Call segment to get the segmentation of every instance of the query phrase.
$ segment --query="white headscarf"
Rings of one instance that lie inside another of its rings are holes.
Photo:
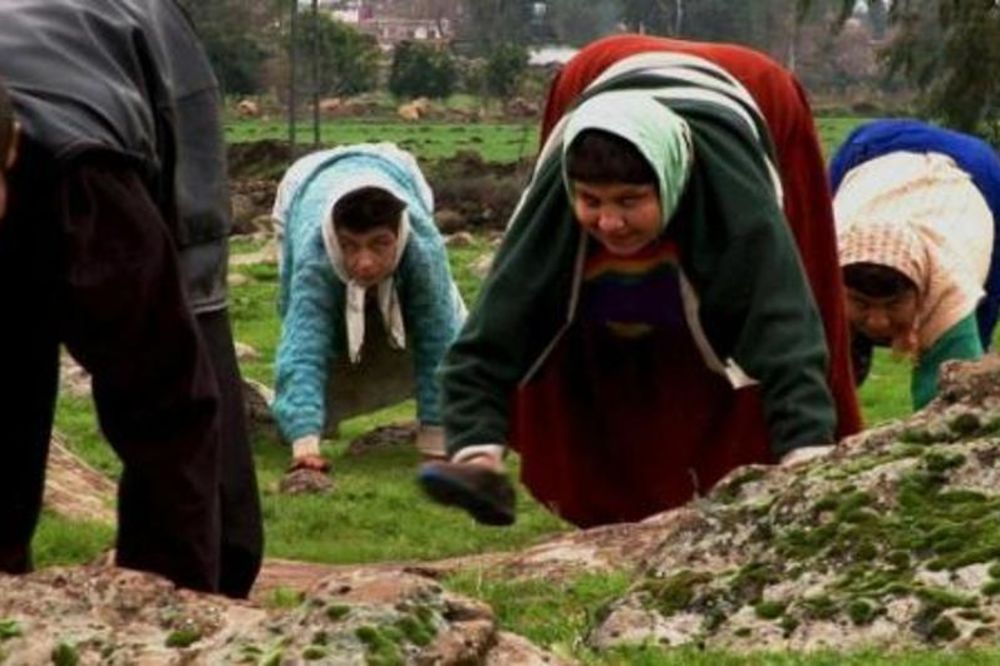
[[[348,354],[352,364],[360,361],[365,332],[365,300],[367,289],[350,277],[345,264],[343,252],[333,226],[333,209],[337,202],[344,196],[355,190],[365,187],[375,187],[386,190],[402,201],[407,199],[391,179],[378,176],[377,172],[367,171],[352,175],[338,182],[336,187],[331,189],[323,217],[322,231],[325,248],[335,273],[345,286],[345,320]],[[397,243],[392,272],[380,282],[372,287],[377,290],[377,302],[391,346],[404,350],[406,342],[405,327],[398,295],[395,287],[394,274],[405,251],[410,232],[409,215],[404,207],[400,217],[397,234]]]

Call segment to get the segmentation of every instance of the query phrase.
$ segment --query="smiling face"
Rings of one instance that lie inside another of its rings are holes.
[[[918,310],[918,298],[915,290],[908,290],[900,294],[879,298],[870,296],[856,290],[847,288],[847,317],[854,328],[877,344],[903,349],[909,346],[909,337],[915,327]]]
[[[899,271],[884,265],[869,263],[856,263],[845,266],[843,270],[846,295],[846,314],[852,328],[876,344],[888,346],[900,352],[915,351],[916,329],[920,303],[920,297],[915,283]]]
[[[591,183],[572,181],[572,205],[574,214],[581,227],[597,240],[612,254],[627,256],[639,251],[658,237],[662,227],[662,213],[657,188],[651,184],[614,183]]]

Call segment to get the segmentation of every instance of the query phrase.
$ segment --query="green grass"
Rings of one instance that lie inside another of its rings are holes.
[[[537,152],[538,134],[537,122],[501,123],[462,123],[431,121],[411,123],[377,120],[339,119],[321,122],[320,141],[323,146],[343,145],[352,143],[388,141],[397,143],[425,161],[451,157],[460,151],[472,151],[480,154],[485,161],[505,163],[533,157]],[[284,121],[262,120],[232,120],[225,125],[226,142],[239,143],[267,139],[287,141],[288,129]],[[850,131],[865,119],[854,117],[824,117],[817,119],[817,129],[824,153],[828,159]],[[311,124],[300,123],[297,127],[296,138],[303,151],[312,147],[313,133]]]
[[[513,162],[534,155],[537,147],[537,124],[532,122],[514,123],[464,123],[425,121],[410,123],[386,121],[339,120],[324,121],[321,125],[320,141],[323,146],[328,146],[367,142],[390,141],[426,160],[451,157],[460,151],[477,152],[488,162]],[[288,129],[286,124],[280,121],[242,120],[226,123],[225,132],[226,142],[237,143],[267,139],[287,140]],[[296,135],[298,144],[306,151],[312,146],[313,136],[312,126],[299,124]]]
[[[854,128],[864,122],[866,118],[852,117],[842,117],[833,116],[816,118],[817,131],[823,152],[827,160],[831,158],[837,148]]]
[[[475,568],[451,577],[444,582],[448,587],[460,593],[483,600],[490,604],[504,629],[524,636],[536,644],[561,653],[570,653],[577,649],[577,642],[595,623],[604,606],[626,592],[630,585],[630,576],[626,573],[586,574],[569,581],[555,582],[547,580],[518,581],[513,583],[495,579],[488,570]]]
[[[92,561],[113,544],[114,529],[106,524],[67,519],[43,510],[32,546],[35,567],[40,568],[51,566],[74,565]]]

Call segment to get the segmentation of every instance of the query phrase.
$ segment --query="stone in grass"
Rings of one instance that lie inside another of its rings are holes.
[[[305,469],[296,469],[285,474],[280,483],[279,488],[281,493],[290,495],[305,494],[318,494],[331,491],[333,487],[333,482],[329,474],[317,470]]]

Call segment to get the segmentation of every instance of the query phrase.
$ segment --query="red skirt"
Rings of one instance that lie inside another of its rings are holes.
[[[536,376],[516,393],[510,445],[521,454],[521,479],[536,499],[565,519],[581,527],[638,520],[686,502],[709,489],[729,471],[744,464],[773,462],[760,396],[755,386],[735,391],[724,377],[708,369],[688,332],[659,329],[639,339],[618,337],[603,325],[577,323],[566,333]]]

